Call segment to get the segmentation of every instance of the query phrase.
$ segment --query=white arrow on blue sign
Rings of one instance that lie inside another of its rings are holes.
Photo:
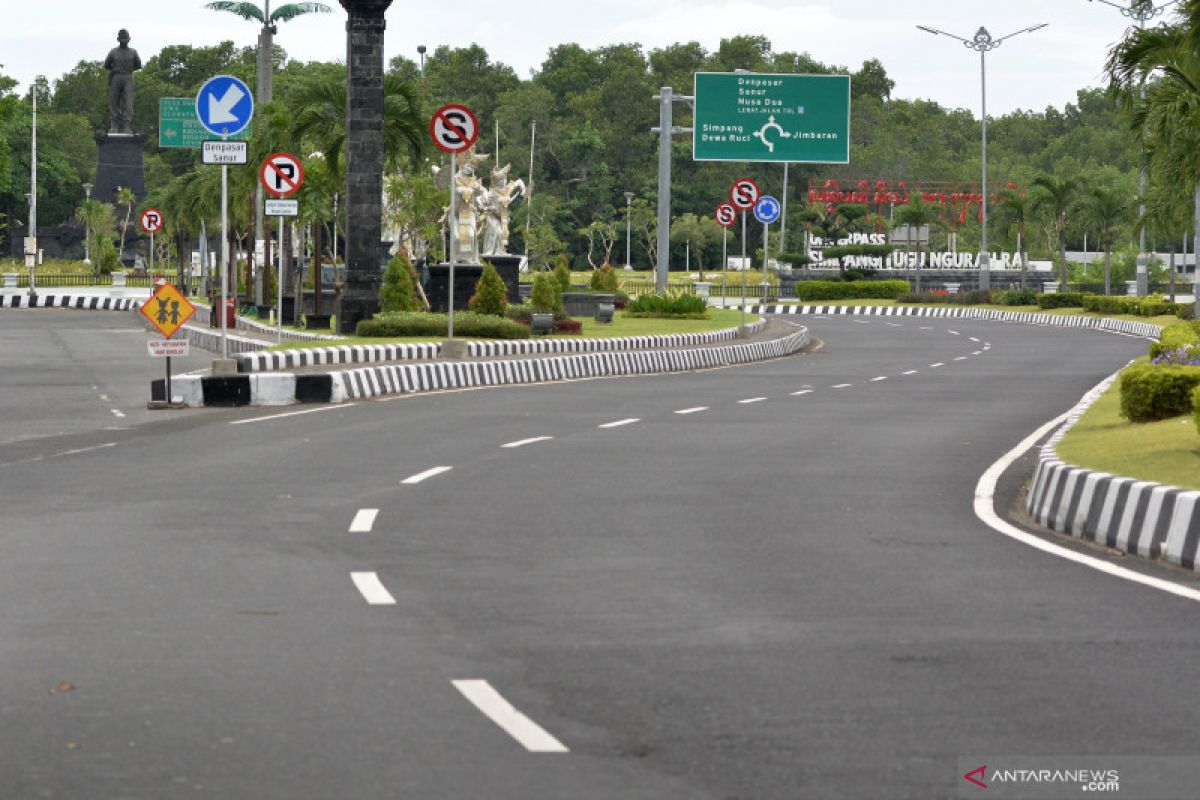
[[[233,136],[245,129],[251,122],[254,111],[254,101],[248,86],[236,77],[221,75],[209,79],[201,88],[196,97],[196,109],[198,118],[202,126],[216,136]]]
[[[781,206],[778,200],[771,196],[762,196],[754,208],[754,213],[757,220],[764,224],[771,224],[775,222],[779,219],[781,212]]]

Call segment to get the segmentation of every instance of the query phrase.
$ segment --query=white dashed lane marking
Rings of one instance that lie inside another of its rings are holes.
[[[112,409],[111,412],[115,417],[120,418],[125,418],[126,416],[124,413],[116,409]]]
[[[542,436],[511,442],[500,446],[505,449],[513,449],[533,444],[551,440],[555,437],[549,436]]]
[[[930,368],[939,368],[944,366],[946,365],[942,362],[938,362],[930,365],[929,364]]]
[[[889,378],[886,376],[880,376],[875,378],[874,378],[869,382],[881,382],[886,380]]]
[[[455,680],[451,681],[457,690],[482,713],[518,742],[530,752],[539,753],[569,753],[568,748],[525,715],[516,709],[485,680]]]
[[[853,383],[843,383],[845,384],[840,384],[832,386],[831,388],[836,389],[841,389],[853,387]]]
[[[976,350],[978,351],[974,351],[970,354],[973,356],[977,356],[982,355],[983,351],[981,350]]]
[[[691,408],[688,408],[675,411],[674,413],[678,415],[689,415],[709,410],[709,407],[695,407]]]
[[[372,532],[373,526],[379,513],[379,509],[361,509],[356,514],[349,528],[349,533],[368,533]]]
[[[769,398],[763,397],[757,397],[755,398],[750,398],[738,401],[738,404],[746,405],[759,403],[767,400]]]
[[[953,360],[957,362],[966,360],[970,357],[964,356],[960,356],[962,357],[957,357]]]
[[[418,484],[428,479],[445,473],[453,469],[453,467],[447,466],[439,466],[414,475],[401,481],[401,485],[413,485]]]
[[[970,337],[970,341],[977,343],[981,341],[977,338],[975,337]]]
[[[903,373],[902,374],[906,376],[917,374],[918,374],[919,370],[910,370]]]
[[[809,389],[802,390],[791,393],[792,396],[802,396],[807,394],[812,393],[813,390]]]
[[[629,418],[599,425],[599,429],[611,429],[634,424],[641,421],[640,418]]]
[[[351,576],[354,583],[369,605],[395,605],[396,601],[383,585],[376,572],[352,572]]]
[[[952,335],[959,336],[961,336],[961,333],[957,331],[948,329],[947,332]]]

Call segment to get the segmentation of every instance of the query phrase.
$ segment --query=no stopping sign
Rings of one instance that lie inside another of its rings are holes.
[[[477,141],[479,133],[479,125],[475,114],[465,105],[451,104],[439,108],[433,115],[430,125],[431,138],[437,147],[447,153],[460,153],[466,151]]]

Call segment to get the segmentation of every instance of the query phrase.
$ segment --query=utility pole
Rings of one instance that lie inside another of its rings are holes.
[[[658,217],[656,272],[655,287],[658,294],[665,294],[668,282],[669,258],[669,244],[671,213],[671,136],[676,135],[691,135],[694,128],[673,126],[673,102],[694,102],[694,96],[675,94],[671,86],[660,88],[660,93],[652,98],[660,102],[660,125],[650,130],[659,134]]]

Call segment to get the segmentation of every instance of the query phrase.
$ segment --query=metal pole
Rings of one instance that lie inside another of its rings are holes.
[[[763,229],[763,245],[764,255],[762,280],[761,284],[763,293],[763,303],[765,306],[768,292],[767,289],[769,283],[768,278],[768,265],[769,225],[764,222]]]
[[[671,196],[671,141],[673,122],[673,89],[668,86],[660,88],[658,202],[657,258],[655,287],[658,294],[665,294],[667,289],[669,265],[669,248]]]
[[[84,264],[90,269],[92,265],[90,257],[90,220],[85,216],[85,257]],[[90,197],[93,186],[91,183],[84,183],[83,186],[85,189],[85,210],[90,204]]]
[[[1192,242],[1193,263],[1193,282],[1194,304],[1196,316],[1200,318],[1200,182],[1195,189],[1194,199],[1195,217],[1195,231]]]
[[[527,219],[524,249],[524,256],[528,261],[529,249],[529,237],[533,211],[532,206],[532,199],[534,184],[534,161],[536,137],[536,119],[531,124],[531,139],[530,158],[529,181],[526,206],[527,210]]]
[[[457,217],[457,193],[456,180],[457,164],[456,153],[451,152],[450,157],[450,206],[448,214],[450,233],[450,252],[448,274],[448,340],[454,340],[454,297],[455,265],[458,259],[458,243],[459,235]]]
[[[746,258],[746,210],[741,211],[741,238],[742,252],[740,268],[742,297],[741,306],[741,326],[745,326],[746,285],[746,269],[747,265]]]
[[[32,102],[31,150],[31,185],[29,207],[29,227],[28,234],[33,243],[33,255],[27,257],[29,269],[29,289],[28,294],[31,307],[36,303],[35,273],[37,258],[37,150],[37,103],[38,85],[35,77],[31,90]]]
[[[987,122],[986,99],[986,50],[980,50],[981,66],[981,101],[982,111],[981,115],[982,145],[982,196],[981,200],[982,214],[981,249],[980,258],[980,289],[985,290],[990,289],[990,255],[988,245],[988,200],[987,159]]]
[[[219,307],[221,335],[221,347],[222,359],[228,359],[227,323],[228,265],[229,250],[228,237],[228,165],[222,165],[222,175],[221,188],[222,192],[221,207],[221,265],[220,269],[221,291],[221,302]]]
[[[165,400],[168,405],[170,405],[172,401],[172,387],[171,364],[171,357],[167,355],[166,360],[165,393]]]
[[[150,237],[149,269],[150,276],[154,276],[154,232],[151,230]]]
[[[284,219],[281,215],[278,219],[278,236],[279,240],[278,255],[277,288],[277,343],[282,343],[282,309],[284,278]]]
[[[721,307],[724,308],[727,277],[728,261],[727,253],[728,237],[728,227],[723,225],[723,240],[722,263],[722,268],[721,272],[722,278],[722,300]]]
[[[631,209],[632,193],[626,191],[625,195],[627,202],[627,216],[626,259],[626,270],[631,269]]]
[[[786,232],[787,210],[789,183],[789,162],[784,162],[783,167],[783,188],[779,240],[779,247],[781,252],[787,252],[786,247]]]

